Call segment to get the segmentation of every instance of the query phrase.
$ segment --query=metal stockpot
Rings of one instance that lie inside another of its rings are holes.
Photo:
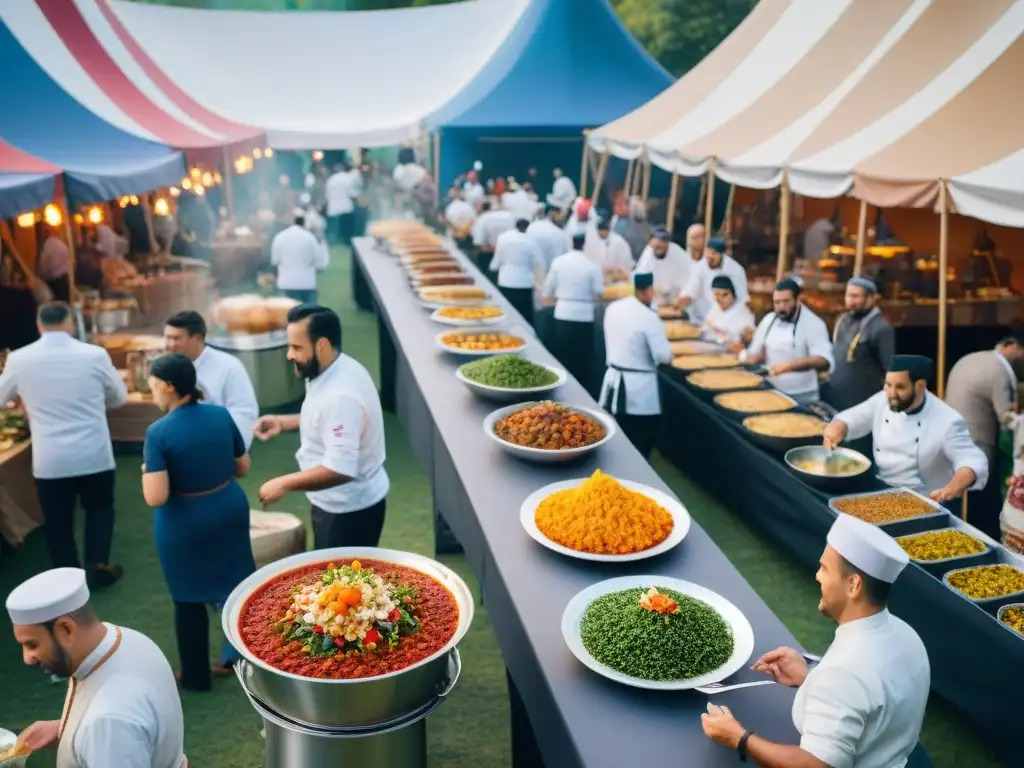
[[[283,715],[259,699],[249,688],[246,679],[253,668],[242,660],[236,666],[236,674],[250,702],[264,720],[265,760],[266,768],[308,768],[312,766],[378,766],[393,765],[405,768],[427,768],[426,719],[455,687],[461,672],[461,660],[457,649],[452,649],[445,659],[447,663],[447,680],[430,700],[406,714],[370,727],[332,728],[304,722]]]
[[[303,400],[305,392],[305,382],[295,374],[294,366],[287,360],[287,339],[285,331],[274,331],[262,334],[250,335],[241,334],[212,337],[207,340],[209,346],[228,353],[240,360],[245,368],[253,385],[260,410],[276,408]]]
[[[226,637],[245,659],[243,684],[251,697],[260,701],[267,709],[290,720],[319,729],[377,729],[415,712],[438,697],[438,691],[445,689],[451,679],[450,658],[471,624],[474,612],[474,602],[468,586],[454,571],[431,559],[417,554],[379,548],[352,547],[317,550],[283,558],[260,569],[239,584],[227,599],[222,616],[222,626]],[[459,608],[459,625],[450,641],[430,657],[402,670],[370,678],[351,679],[320,679],[292,674],[269,666],[249,651],[239,632],[239,618],[251,594],[268,581],[285,572],[316,563],[349,561],[353,559],[383,561],[415,569],[436,579],[451,592]]]

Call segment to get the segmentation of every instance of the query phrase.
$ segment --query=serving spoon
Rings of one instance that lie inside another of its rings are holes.
[[[703,686],[699,686],[694,689],[700,692],[711,695],[734,690],[777,684],[775,680],[770,679],[726,685],[722,683],[713,683]],[[821,661],[821,657],[813,654],[805,653],[800,654],[808,661],[812,663],[816,663]]]

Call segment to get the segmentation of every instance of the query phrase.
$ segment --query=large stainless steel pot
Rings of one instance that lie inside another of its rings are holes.
[[[442,689],[449,679],[449,657],[470,626],[474,613],[474,601],[468,586],[456,573],[438,562],[417,554],[381,548],[350,547],[318,550],[287,557],[261,568],[237,586],[226,601],[222,616],[223,633],[247,661],[244,682],[249,692],[274,711],[304,723],[332,728],[366,726],[378,726],[415,711],[438,696],[439,685]],[[280,574],[309,564],[347,561],[353,559],[374,559],[416,569],[438,580],[450,590],[459,608],[459,626],[449,642],[430,657],[402,670],[377,677],[352,680],[315,679],[286,672],[269,666],[249,651],[239,631],[239,619],[246,601],[260,586]]]
[[[304,381],[296,375],[293,365],[287,360],[287,337],[285,331],[274,331],[268,333],[252,335],[245,334],[211,337],[206,341],[210,346],[233,355],[243,363],[255,390],[258,404],[262,410],[275,408],[297,402],[303,398],[305,391]]]

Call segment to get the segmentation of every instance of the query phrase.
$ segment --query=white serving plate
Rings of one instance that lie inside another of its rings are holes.
[[[519,336],[524,342],[523,346],[513,349],[489,350],[468,350],[450,347],[442,343],[443,337],[455,332],[468,333],[476,332],[489,334],[499,332],[494,328],[471,327],[458,331],[444,331],[438,334],[435,338],[436,345],[439,350],[455,356],[470,358],[480,358],[503,354],[520,354],[528,348],[531,342],[529,335],[522,331],[516,329],[508,330],[501,330],[500,332]]]
[[[621,555],[598,554],[574,550],[563,546],[551,540],[538,529],[535,519],[536,510],[542,500],[555,492],[579,486],[587,478],[578,479],[556,482],[543,487],[532,493],[522,503],[520,512],[521,524],[528,534],[540,544],[553,551],[572,558],[598,562],[630,562],[651,558],[667,552],[682,542],[689,530],[691,523],[690,515],[684,506],[674,498],[658,490],[642,484],[615,478],[620,483],[630,490],[644,494],[665,509],[672,515],[674,523],[673,529],[669,536],[659,544],[647,550]]]
[[[430,319],[440,324],[455,327],[469,327],[492,326],[499,325],[508,319],[507,315],[503,314],[499,316],[491,318],[474,320],[468,319],[448,318],[440,315],[440,310],[445,307],[439,307],[430,315]]]
[[[596,450],[610,441],[617,432],[617,425],[613,417],[605,412],[559,403],[568,409],[583,414],[600,422],[607,432],[603,439],[591,445],[563,450],[548,450],[515,445],[500,438],[495,432],[494,427],[499,420],[519,410],[540,404],[535,402],[521,402],[498,409],[484,418],[483,427],[485,434],[501,448],[515,457],[536,463],[560,463],[577,459]]]
[[[455,371],[456,377],[472,391],[483,399],[499,402],[519,402],[550,393],[567,382],[568,376],[567,371],[550,366],[543,366],[556,375],[558,379],[553,383],[546,386],[517,389],[502,388],[483,384],[470,380],[462,374],[461,367]]]
[[[749,660],[754,650],[754,634],[749,621],[739,609],[719,594],[691,582],[664,576],[641,576],[615,577],[590,586],[573,597],[564,611],[561,624],[563,637],[569,649],[578,660],[597,674],[624,685],[637,688],[665,691],[686,690],[723,681],[743,668]],[[653,586],[670,589],[702,601],[717,611],[731,628],[734,641],[734,652],[725,664],[710,673],[689,679],[674,681],[650,681],[623,674],[599,662],[591,656],[584,646],[580,634],[581,620],[588,606],[595,600],[607,594],[636,588],[638,595]]]
[[[458,307],[474,307],[492,303],[492,296],[489,294],[482,298],[464,299],[448,299],[444,300],[426,299],[418,294],[419,303],[426,309],[433,310],[451,306]]]

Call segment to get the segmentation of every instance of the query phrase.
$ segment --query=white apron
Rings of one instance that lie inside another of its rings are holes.
[[[806,357],[807,353],[797,336],[802,312],[801,308],[791,324],[780,321],[776,315],[769,324],[764,337],[764,350],[766,366],[771,367],[780,363],[787,363]],[[768,377],[768,381],[779,390],[791,396],[803,395],[808,402],[818,399],[818,378],[815,370],[784,374]]]
[[[609,364],[606,370],[599,396],[599,403],[604,409],[613,415],[629,415],[627,382],[632,378],[634,390],[653,386],[653,397],[656,401],[654,413],[647,415],[660,415],[660,400],[658,396],[656,373],[654,369],[635,369]]]

